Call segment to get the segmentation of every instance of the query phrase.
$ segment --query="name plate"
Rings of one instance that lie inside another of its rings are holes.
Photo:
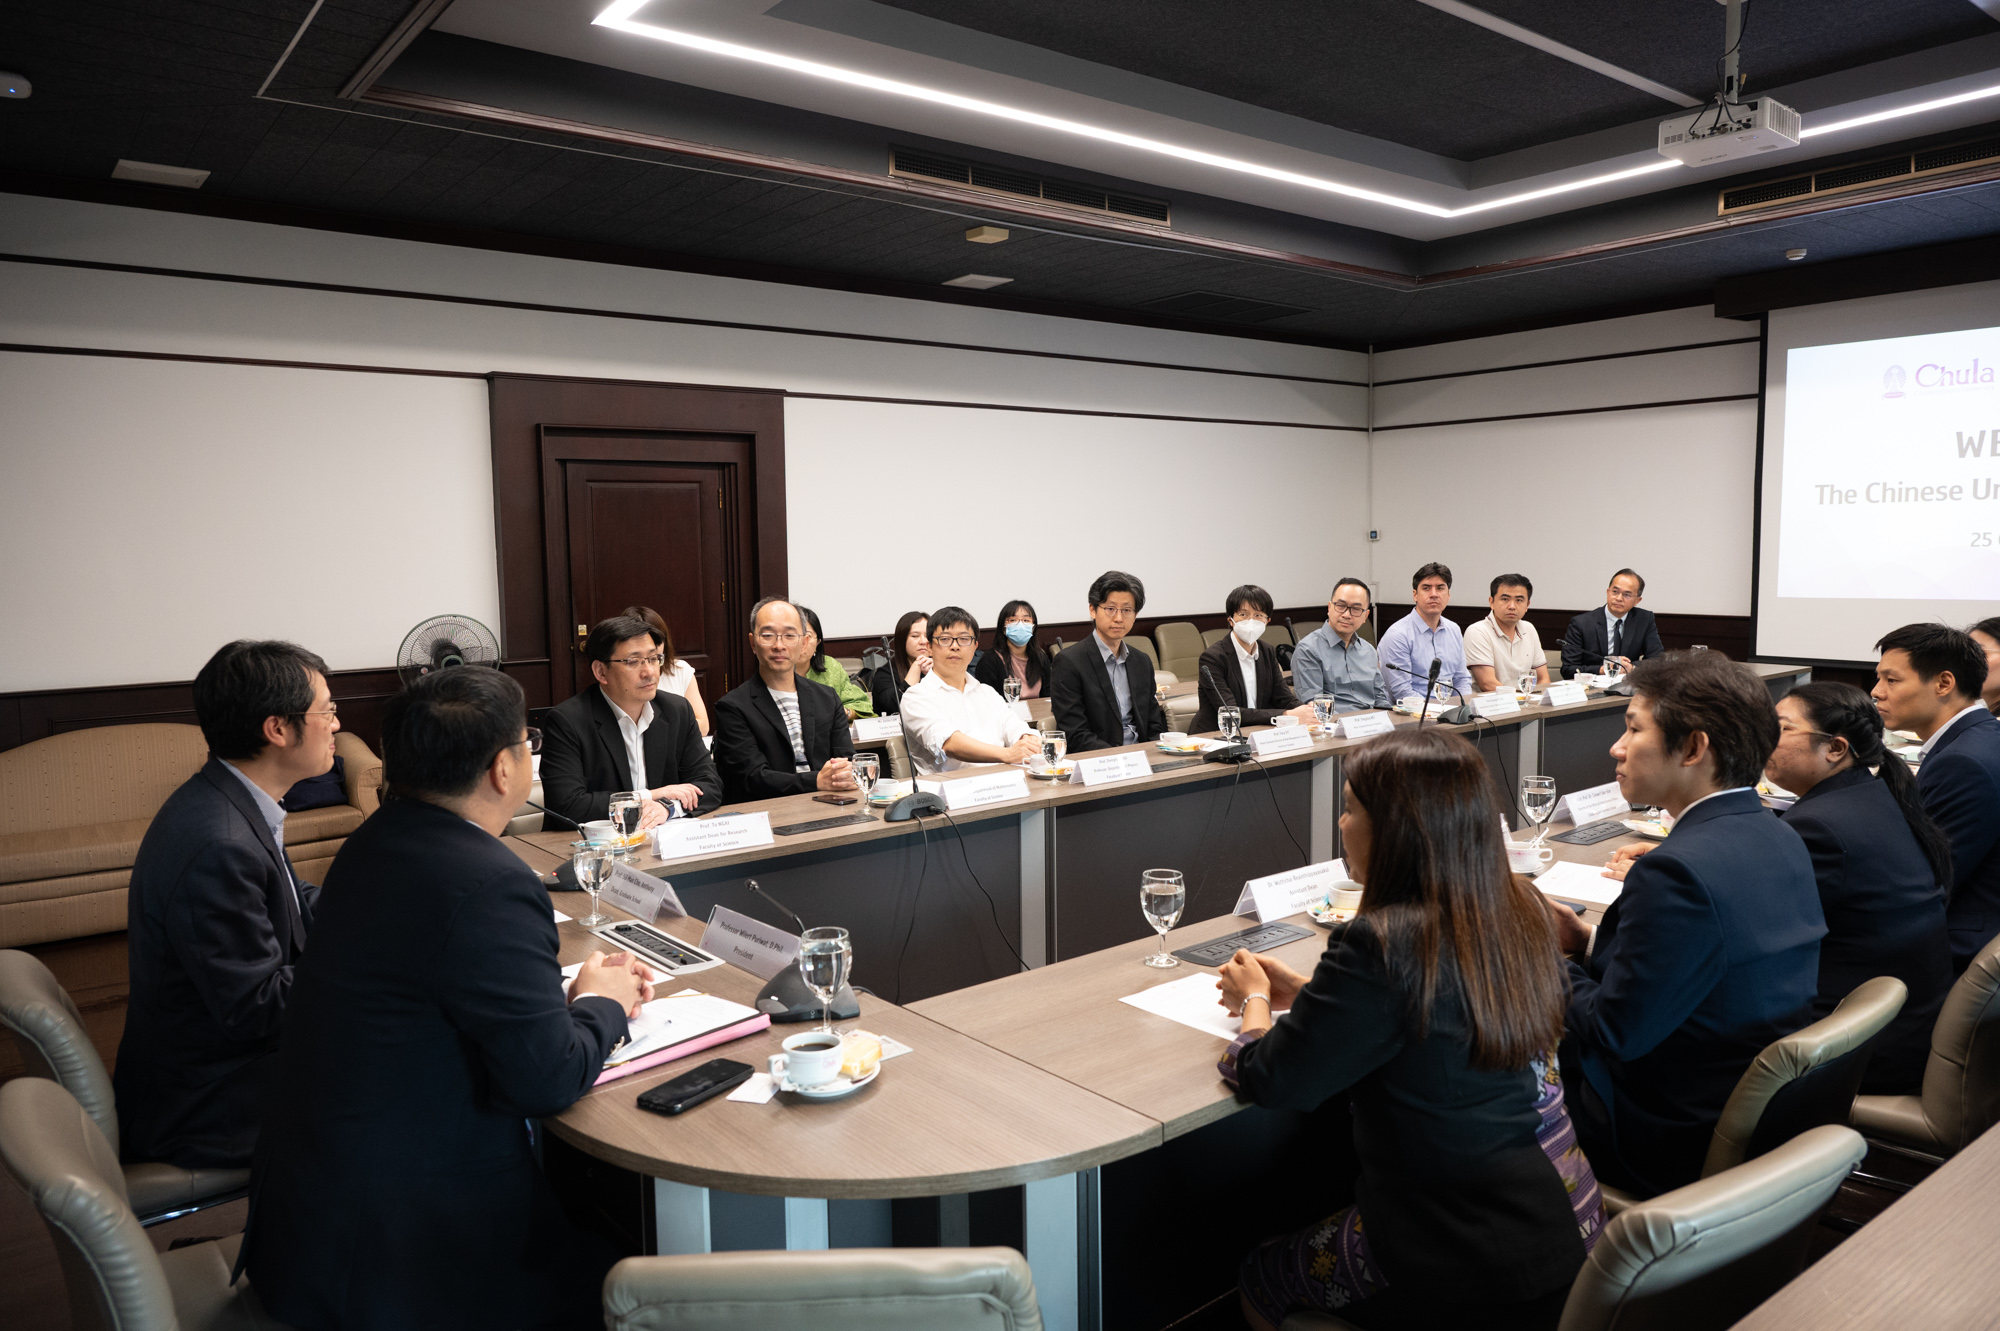
[[[600,890],[602,899],[650,924],[664,906],[673,916],[685,916],[687,912],[667,880],[654,877],[624,864],[613,862]]]
[[[1078,778],[1087,786],[1142,777],[1151,776],[1152,769],[1144,751],[1132,751],[1078,759],[1075,764]]]
[[[879,741],[898,737],[901,733],[899,720],[896,716],[858,718],[852,725],[851,731],[853,742],[860,743]]]
[[[1577,827],[1609,818],[1627,818],[1630,814],[1631,804],[1622,794],[1617,783],[1613,782],[1568,794],[1559,803],[1550,821],[1560,821],[1566,818]]]
[[[768,981],[796,962],[800,944],[799,937],[728,908],[714,906],[701,938],[702,949]]]
[[[1244,737],[1257,757],[1264,757],[1309,749],[1313,746],[1314,741],[1307,725],[1297,725],[1273,727],[1269,729],[1246,733]]]
[[[1588,700],[1585,685],[1575,680],[1553,681],[1544,688],[1541,705],[1546,707],[1561,706],[1580,704]]]
[[[1346,879],[1343,859],[1334,860],[1247,881],[1234,908],[1234,914],[1255,917],[1259,923],[1267,923],[1303,912],[1311,905],[1325,899],[1336,884]]]
[[[668,860],[774,844],[774,839],[767,811],[747,814],[701,819],[674,819],[654,829],[654,853],[659,859]]]
[[[1014,700],[1009,705],[1010,710],[1013,715],[1022,721],[1032,725],[1033,718],[1029,703],[1025,700]]]
[[[942,782],[941,788],[947,809],[951,811],[981,807],[1028,797],[1029,793],[1025,774],[1018,769],[1009,769],[989,774]]]
[[[1519,702],[1511,688],[1503,688],[1500,692],[1475,694],[1469,700],[1474,713],[1482,718],[1492,718],[1520,713],[1521,709]]]
[[[1389,733],[1395,728],[1392,714],[1382,711],[1368,711],[1343,715],[1338,718],[1335,729],[1339,738],[1354,739]]]

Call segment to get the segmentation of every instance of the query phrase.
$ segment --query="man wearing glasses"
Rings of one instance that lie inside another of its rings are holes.
[[[714,710],[715,755],[722,774],[725,801],[735,803],[817,791],[837,792],[857,789],[851,770],[853,743],[845,710],[835,690],[795,673],[810,657],[806,625],[796,606],[783,598],[766,597],[752,608],[749,636],[759,673],[719,699]]]
[[[1242,726],[1262,725],[1286,713],[1306,721],[1315,715],[1310,704],[1301,704],[1285,682],[1274,652],[1261,651],[1259,643],[1274,611],[1272,596],[1260,586],[1245,583],[1230,592],[1224,605],[1230,634],[1206,648],[1198,660],[1199,710],[1189,730],[1199,734],[1217,729],[1219,706],[1238,706]]]
[[[1654,614],[1638,607],[1645,589],[1644,579],[1630,568],[1619,570],[1612,578],[1606,594],[1606,604],[1602,609],[1573,616],[1562,643],[1562,676],[1567,679],[1579,673],[1601,673],[1604,662],[1610,658],[1628,672],[1636,660],[1661,654],[1666,650],[1658,632]]]
[[[1335,585],[1328,604],[1327,623],[1304,638],[1296,647],[1292,661],[1293,693],[1306,700],[1332,695],[1339,713],[1389,708],[1392,701],[1373,646],[1359,632],[1373,606],[1370,588],[1358,578],[1344,577]]]
[[[1036,757],[1041,750],[1039,733],[990,686],[968,676],[968,668],[978,644],[979,627],[969,611],[948,605],[927,618],[933,669],[903,696],[901,711],[913,762],[919,774],[932,774],[977,764],[1024,763]]]
[[[128,905],[131,996],[114,1079],[122,1146],[128,1160],[163,1161],[189,1169],[248,1168],[256,1144],[262,1100],[299,958],[311,929],[320,889],[297,879],[284,853],[284,796],[295,782],[330,771],[339,724],[320,657],[286,641],[235,641],[216,651],[194,679],[192,702],[210,753],[206,764],[171,795],[146,830],[132,871]]]
[[[654,827],[673,817],[713,811],[722,802],[722,784],[688,701],[659,687],[665,659],[662,640],[645,620],[620,615],[597,623],[587,636],[584,652],[596,682],[552,709],[545,715],[541,777],[547,808],[576,824],[608,818],[611,796],[622,791],[644,791],[648,797],[642,811],[640,829]]]
[[[1157,696],[1152,661],[1125,643],[1144,604],[1143,583],[1133,575],[1115,570],[1103,573],[1091,586],[1087,597],[1094,630],[1090,637],[1058,655],[1050,671],[1050,695],[1057,728],[1065,733],[1069,753],[1154,741],[1167,727]]]

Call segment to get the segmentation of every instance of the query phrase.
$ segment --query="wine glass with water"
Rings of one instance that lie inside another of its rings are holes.
[[[1060,769],[1067,750],[1067,741],[1065,732],[1058,730],[1042,731],[1041,738],[1042,756],[1045,770],[1053,772]]]
[[[804,982],[820,1002],[822,1018],[820,1032],[835,1035],[831,1007],[834,996],[846,985],[851,963],[851,945],[847,929],[836,927],[814,927],[802,933],[797,963]]]
[[[645,805],[649,797],[648,792],[635,790],[613,793],[608,803],[608,816],[620,840],[617,849],[618,858],[629,859],[633,854],[633,840],[638,832]]]
[[[1148,869],[1142,874],[1141,897],[1142,909],[1149,923],[1160,936],[1158,952],[1144,957],[1144,964],[1158,968],[1176,967],[1180,962],[1165,949],[1166,935],[1176,924],[1185,906],[1185,892],[1183,876],[1179,871],[1164,869]]]
[[[1530,844],[1535,847],[1540,846],[1546,833],[1546,824],[1552,815],[1557,802],[1557,786],[1552,776],[1530,775],[1521,779],[1521,806],[1523,811],[1537,826],[1537,832]]]
[[[608,922],[610,917],[600,910],[599,895],[607,867],[607,859],[602,849],[585,842],[573,843],[572,865],[579,886],[589,894],[591,905],[589,913],[576,922],[586,928],[593,928]]]
[[[1312,698],[1311,703],[1315,716],[1323,734],[1330,734],[1337,708],[1335,697],[1323,694]]]
[[[864,804],[870,797],[879,776],[879,756],[871,752],[860,752],[855,754],[851,760],[851,771]]]
[[[1010,704],[1020,701],[1022,686],[1020,678],[1010,673],[1003,681],[1003,693],[1006,700]]]

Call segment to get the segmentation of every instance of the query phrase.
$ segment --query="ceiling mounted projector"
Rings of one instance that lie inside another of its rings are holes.
[[[1799,146],[1801,121],[1798,111],[1767,97],[1744,102],[1710,105],[1692,113],[1663,122],[1659,127],[1658,152],[1689,166],[1702,166]]]

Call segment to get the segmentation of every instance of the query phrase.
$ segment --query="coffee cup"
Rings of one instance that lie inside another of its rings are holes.
[[[1287,714],[1282,714],[1271,719],[1270,724],[1274,727],[1296,726],[1302,723],[1300,718]]]
[[[1554,850],[1547,846],[1536,847],[1525,843],[1509,842],[1506,847],[1511,870],[1518,874],[1533,875],[1553,861]]]
[[[1170,747],[1184,747],[1188,741],[1188,735],[1184,732],[1163,732],[1159,737],[1158,742],[1162,745]]]
[[[598,820],[579,824],[578,829],[592,848],[607,848],[620,844],[621,839],[615,830],[613,823],[608,820]]]
[[[778,1083],[801,1087],[817,1087],[832,1081],[839,1075],[843,1060],[843,1042],[840,1035],[814,1031],[791,1036],[783,1042],[784,1053],[769,1057],[770,1074]]]
[[[1362,900],[1363,890],[1362,885],[1349,881],[1344,881],[1336,886],[1328,893],[1328,900],[1334,919],[1340,921],[1354,919]]]

